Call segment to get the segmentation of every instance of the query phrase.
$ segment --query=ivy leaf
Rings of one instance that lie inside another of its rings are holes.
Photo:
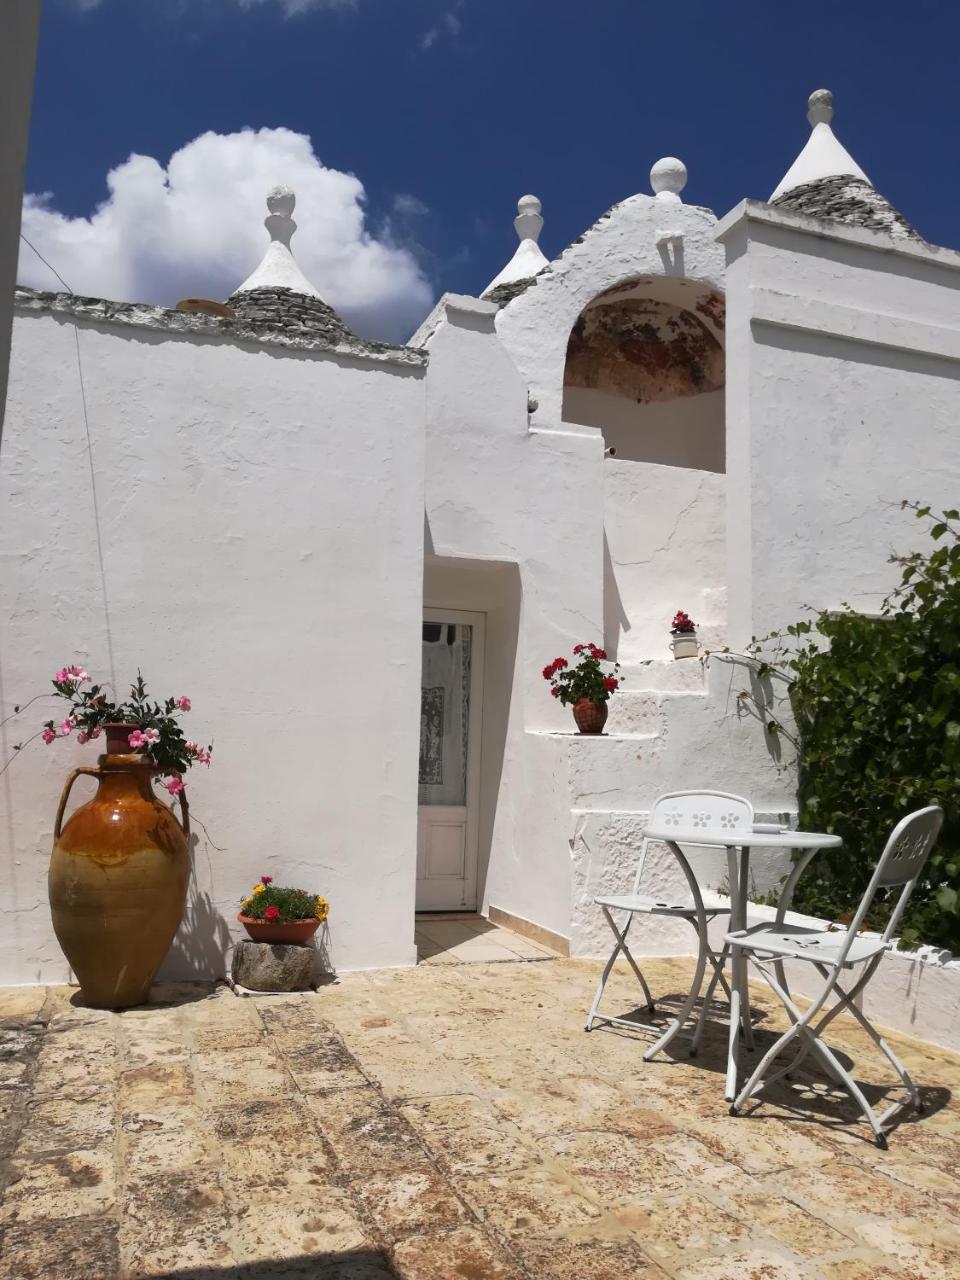
[[[936,900],[939,906],[945,911],[952,913],[956,913],[959,896],[957,890],[951,887],[946,886],[939,889],[936,895]]]

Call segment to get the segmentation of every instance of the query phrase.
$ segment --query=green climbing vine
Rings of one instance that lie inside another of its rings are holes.
[[[793,908],[826,918],[845,919],[859,900],[893,823],[911,810],[935,802],[942,806],[947,818],[900,930],[902,948],[931,943],[960,954],[960,515],[956,509],[933,514],[928,506],[905,502],[901,505],[929,524],[932,549],[890,558],[901,569],[901,581],[874,617],[847,609],[821,612],[755,644],[750,650],[759,677],[780,675],[792,715],[793,727],[769,705],[759,708],[768,733],[789,738],[797,750],[801,826],[838,833],[843,839],[842,849],[821,852],[800,879]],[[878,903],[872,925],[882,927],[889,904]]]

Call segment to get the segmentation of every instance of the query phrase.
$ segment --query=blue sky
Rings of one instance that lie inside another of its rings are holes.
[[[957,6],[917,0],[907,8],[881,0],[845,0],[827,7],[733,0],[677,5],[647,0],[233,0],[45,0],[26,187],[45,201],[26,228],[77,291],[153,293],[159,302],[174,284],[192,293],[239,284],[262,245],[263,163],[246,165],[244,145],[194,155],[181,183],[214,173],[202,200],[172,206],[154,220],[170,157],[202,134],[229,136],[256,129],[264,155],[278,144],[294,170],[306,157],[289,159],[281,129],[309,137],[318,165],[363,184],[314,185],[293,246],[321,289],[350,314],[352,291],[363,298],[353,308],[360,327],[398,337],[443,289],[478,293],[516,246],[511,223],[517,197],[530,190],[542,199],[546,223],[540,245],[552,257],[617,200],[648,188],[648,167],[662,154],[680,155],[690,172],[685,198],[723,213],[744,196],[766,198],[806,140],[805,97],[817,86],[834,90],[837,134],[882,192],[932,242],[956,245],[959,177],[951,156],[960,124],[960,81],[955,70],[960,18]],[[157,162],[127,174],[125,205],[88,235],[85,219],[107,198],[107,175],[133,153]],[[183,222],[205,222],[183,248],[184,276],[170,268]],[[327,243],[310,246],[335,194],[340,222]],[[109,261],[113,234],[124,236],[123,271]],[[26,282],[52,287],[23,257]],[[232,235],[238,251],[205,268]]]

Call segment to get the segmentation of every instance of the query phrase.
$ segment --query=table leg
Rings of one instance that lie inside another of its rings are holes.
[[[733,1101],[737,1094],[738,1044],[741,1021],[741,958],[738,953],[740,948],[732,947],[731,952],[731,990],[727,1072],[726,1077],[725,1096],[728,1101]],[[730,918],[730,931],[734,932],[744,927],[741,917],[740,879],[736,847],[727,846],[729,890],[731,907]]]
[[[733,948],[739,955],[740,972],[739,978],[741,997],[740,1013],[745,1047],[749,1050],[754,1050],[754,1040],[749,998],[748,971],[748,962],[740,948]],[[740,922],[737,928],[747,928],[747,909],[749,882],[750,850],[749,846],[742,846],[741,853],[739,883],[739,903],[738,914]]]

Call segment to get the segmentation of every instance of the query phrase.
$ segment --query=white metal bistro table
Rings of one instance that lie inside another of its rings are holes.
[[[752,849],[787,849],[803,852],[794,864],[781,892],[777,910],[777,924],[781,923],[789,907],[796,883],[813,856],[822,849],[842,846],[841,837],[831,834],[800,831],[779,831],[773,832],[656,826],[643,829],[642,837],[665,844],[678,860],[693,895],[701,941],[694,978],[687,999],[665,1033],[643,1056],[647,1061],[672,1041],[686,1022],[699,996],[707,961],[705,908],[696,878],[682,849],[683,845],[727,850],[730,904],[729,933],[746,928],[750,857]],[[737,1075],[737,1036],[742,1033],[746,1045],[751,1048],[753,1043],[748,991],[746,958],[734,947],[731,959],[731,1005],[725,1097],[732,1101],[736,1095]]]

